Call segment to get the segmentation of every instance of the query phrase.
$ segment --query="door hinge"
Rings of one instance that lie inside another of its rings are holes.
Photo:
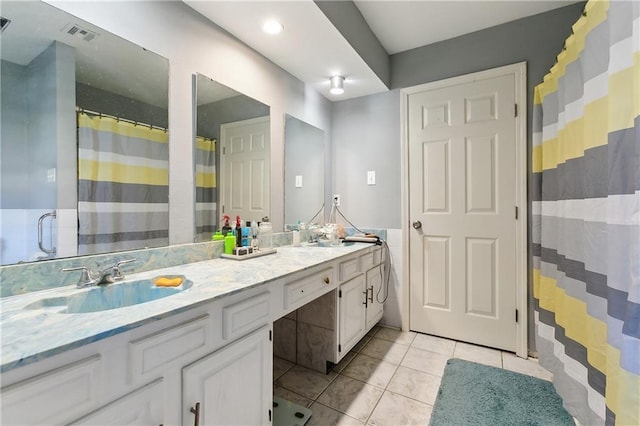
[[[272,412],[270,408],[268,411],[269,422],[273,421],[272,420]]]
[[[518,107],[517,103],[515,104],[514,105],[514,117],[518,117]]]
[[[343,291],[339,290],[339,295],[338,293],[339,298],[342,298],[342,292]]]
[[[519,321],[519,312],[517,308],[515,311],[515,322],[518,323]]]
[[[518,206],[515,206],[515,219],[518,220],[519,215],[519,211]]]
[[[226,147],[223,146],[222,149],[222,155],[226,155]]]
[[[339,343],[338,347],[338,351],[341,352],[341,346]]]
[[[272,341],[272,330],[269,330],[269,341]]]

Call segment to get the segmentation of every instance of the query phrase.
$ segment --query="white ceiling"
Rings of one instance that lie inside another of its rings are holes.
[[[319,9],[312,0],[278,1],[262,0],[246,1],[242,0],[224,1],[182,0],[188,5],[299,79],[312,86],[330,100],[342,100],[382,92],[388,90],[384,84]],[[578,2],[574,0],[488,0],[444,1],[356,0],[355,3],[370,27],[388,53],[392,54],[451,38]],[[261,26],[264,21],[276,17],[284,26],[284,31],[275,37],[262,33]],[[345,94],[337,96],[329,93],[329,77],[336,74],[345,75]]]

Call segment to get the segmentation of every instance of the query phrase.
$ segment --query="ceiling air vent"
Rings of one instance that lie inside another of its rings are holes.
[[[65,27],[62,31],[70,35],[83,40],[83,41],[90,42],[99,35],[92,31],[82,27],[76,24],[70,24]]]
[[[10,24],[11,20],[8,19],[0,16],[0,33],[4,31],[8,26]]]

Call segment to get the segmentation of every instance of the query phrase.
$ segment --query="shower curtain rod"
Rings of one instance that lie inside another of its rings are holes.
[[[150,129],[156,129],[161,130],[168,133],[168,129],[163,127],[144,123],[112,115],[94,111],[85,109],[80,107],[76,107],[76,111],[81,113],[85,113],[95,115],[101,117],[105,117],[125,122],[132,124],[136,126],[148,127]]]

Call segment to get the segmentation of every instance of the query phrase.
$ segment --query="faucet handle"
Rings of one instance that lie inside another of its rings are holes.
[[[60,272],[67,272],[79,270],[83,272],[82,273],[78,282],[77,285],[78,288],[84,287],[90,285],[94,279],[91,274],[90,269],[84,266],[78,266],[80,267],[63,268]]]
[[[118,261],[114,266],[115,267],[113,268],[118,267],[123,264],[128,263],[134,262],[137,260],[134,258],[130,259],[127,259]]]
[[[115,280],[119,281],[124,279],[126,277],[122,273],[120,269],[120,265],[128,263],[134,262],[137,260],[133,258],[131,259],[121,260],[119,261],[111,268],[112,270],[111,276],[113,280]]]

